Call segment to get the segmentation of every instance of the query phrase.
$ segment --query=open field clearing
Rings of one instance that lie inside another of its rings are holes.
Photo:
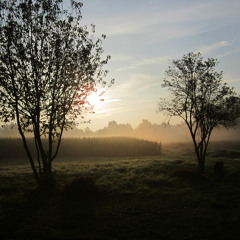
[[[54,164],[54,170],[57,183],[56,191],[49,193],[41,192],[37,187],[26,159],[1,160],[0,167],[0,231],[1,239],[179,239],[236,239],[240,239],[239,221],[240,217],[240,165],[239,152],[235,149],[222,150],[221,157],[214,148],[208,157],[205,176],[200,176],[196,171],[197,167],[191,152],[186,149],[174,147],[175,151],[171,151],[170,144],[167,149],[163,148],[163,154],[158,156],[95,158],[58,158]],[[214,175],[214,166],[216,161],[224,161],[224,174],[220,176]]]

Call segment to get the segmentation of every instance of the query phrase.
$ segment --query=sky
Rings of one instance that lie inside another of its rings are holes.
[[[240,0],[234,0],[120,0],[83,0],[82,17],[82,23],[88,25],[92,23],[96,25],[96,37],[106,34],[106,38],[103,43],[104,55],[110,55],[111,59],[106,68],[109,72],[107,79],[115,78],[115,84],[108,89],[104,97],[105,101],[96,105],[95,115],[87,115],[87,119],[92,119],[90,124],[81,124],[80,128],[88,127],[95,130],[105,127],[109,121],[115,120],[119,123],[129,123],[134,127],[138,126],[142,119],[146,119],[153,123],[159,124],[166,121],[167,117],[157,112],[157,100],[168,95],[167,90],[161,87],[165,71],[173,59],[179,59],[185,54],[192,52],[200,52],[205,57],[218,58],[218,70],[223,72],[223,79],[240,94],[240,13]]]

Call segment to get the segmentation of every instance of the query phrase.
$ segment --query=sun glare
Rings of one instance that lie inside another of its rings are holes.
[[[102,96],[97,93],[93,92],[92,94],[87,97],[87,100],[90,104],[94,106],[94,110],[95,108],[96,110],[102,108],[104,104],[104,99],[105,95],[104,97]]]

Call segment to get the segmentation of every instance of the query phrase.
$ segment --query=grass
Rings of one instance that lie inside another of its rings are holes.
[[[103,158],[62,158],[54,163],[54,170],[58,185],[56,191],[49,194],[44,193],[37,189],[29,167],[27,161],[20,159],[10,161],[2,161],[0,167],[0,239],[167,239],[192,239],[196,240],[211,239],[240,239],[239,221],[240,217],[240,160],[235,158],[215,157],[211,155],[207,162],[206,173],[203,177],[195,173],[196,163],[192,160],[192,156],[185,153],[173,152],[162,156]],[[225,169],[224,176],[220,178],[214,177],[214,161],[223,160]]]

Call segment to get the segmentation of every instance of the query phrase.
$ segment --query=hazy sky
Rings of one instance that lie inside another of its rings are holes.
[[[103,45],[104,50],[107,55],[111,55],[112,58],[107,67],[109,71],[108,78],[115,78],[115,83],[108,91],[105,98],[105,102],[101,102],[101,107],[97,108],[95,115],[88,116],[93,122],[87,126],[94,130],[106,126],[109,121],[115,120],[119,123],[130,123],[135,128],[144,118],[154,123],[161,123],[166,117],[156,113],[158,97],[166,96],[167,92],[161,88],[165,70],[173,59],[181,58],[186,53],[200,51],[204,57],[213,57],[219,59],[219,70],[223,70],[225,81],[240,93],[240,11],[240,0],[234,0],[120,0],[84,0],[82,9],[83,23],[96,25],[96,36],[103,34],[108,35]]]

